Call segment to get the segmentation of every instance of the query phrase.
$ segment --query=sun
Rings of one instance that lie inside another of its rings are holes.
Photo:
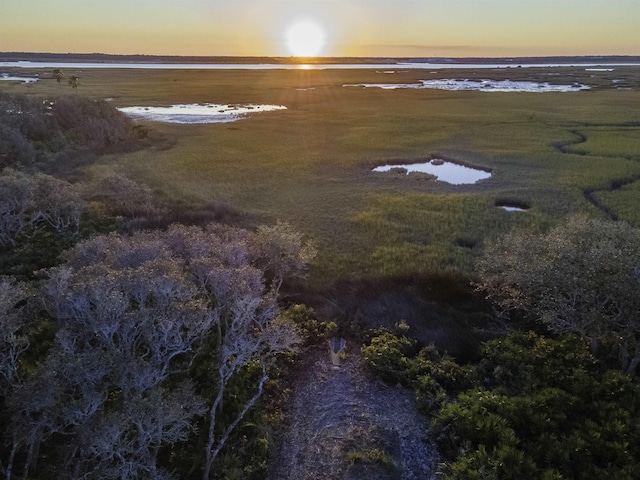
[[[285,37],[286,45],[289,51],[293,56],[304,57],[310,57],[317,56],[322,50],[326,42],[325,33],[322,27],[314,21],[306,20],[300,20],[290,25],[285,32]]]

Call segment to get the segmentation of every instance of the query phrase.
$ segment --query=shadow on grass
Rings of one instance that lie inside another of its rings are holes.
[[[320,319],[337,322],[341,334],[354,337],[361,343],[372,329],[385,328],[414,338],[422,345],[432,344],[462,361],[473,360],[478,354],[478,346],[489,337],[483,330],[490,320],[490,308],[482,297],[475,293],[468,278],[449,274],[432,274],[428,275],[392,277],[351,281],[339,281],[325,291],[305,291],[300,289],[300,285],[290,285],[287,291],[292,293],[284,298],[289,303],[304,303],[313,307]]]

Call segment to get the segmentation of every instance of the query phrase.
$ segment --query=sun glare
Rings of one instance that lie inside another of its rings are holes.
[[[319,55],[326,43],[324,30],[316,22],[305,20],[291,24],[286,31],[285,35],[286,45],[290,53],[295,56],[302,57],[311,57]]]

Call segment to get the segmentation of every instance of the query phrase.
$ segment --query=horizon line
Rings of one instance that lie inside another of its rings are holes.
[[[452,56],[430,55],[426,56],[406,55],[397,56],[393,55],[368,56],[338,55],[331,55],[325,56],[321,55],[308,57],[275,55],[202,55],[148,54],[142,53],[128,54],[93,52],[44,52],[22,51],[0,51],[0,56],[48,56],[87,57],[91,56],[114,57],[139,57],[164,59],[169,58],[212,59],[268,59],[282,61],[289,63],[319,63],[323,61],[338,59],[355,59],[364,60],[387,59],[404,60],[402,59],[425,60],[432,59],[452,61],[470,59],[499,59],[507,61],[514,61],[524,59],[574,58],[596,59],[619,58],[640,58],[640,54],[635,55],[623,54],[581,54],[573,55],[569,54],[557,55],[521,55],[515,56],[511,55],[497,56],[478,55],[472,56]]]

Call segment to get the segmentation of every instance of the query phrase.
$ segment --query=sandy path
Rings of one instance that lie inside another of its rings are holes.
[[[435,448],[424,441],[428,437],[427,420],[415,410],[411,393],[399,387],[390,387],[373,378],[364,370],[358,352],[348,354],[342,366],[334,367],[331,363],[328,352],[318,351],[307,356],[295,385],[288,413],[291,420],[282,444],[275,449],[270,478],[274,480],[330,479],[382,479],[421,480],[435,478],[436,455]],[[387,454],[382,460],[365,452],[382,452]],[[364,453],[364,458],[353,459]]]

